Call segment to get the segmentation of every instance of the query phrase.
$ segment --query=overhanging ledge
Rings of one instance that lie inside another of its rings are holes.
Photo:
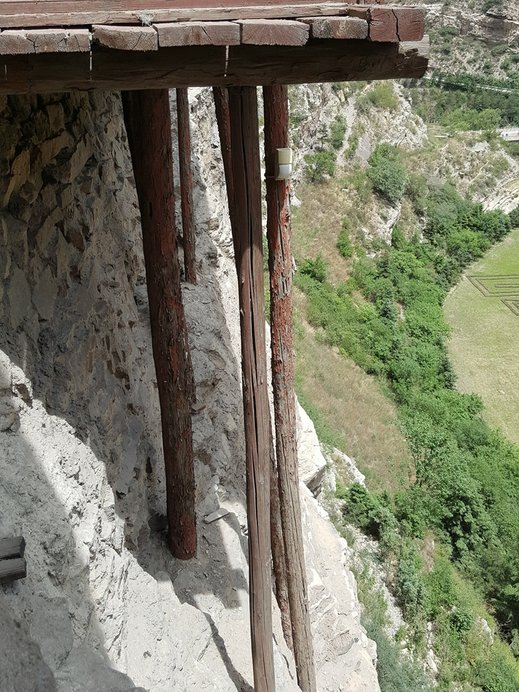
[[[161,49],[146,53],[101,49],[87,53],[58,54],[37,54],[6,56],[0,59],[0,95],[12,94],[68,91],[75,89],[133,90],[195,86],[263,85],[353,81],[379,79],[419,78],[426,72],[428,62],[429,44],[427,37],[421,41],[396,43],[376,43],[359,40],[342,41],[330,40],[311,40],[304,46],[190,46]]]

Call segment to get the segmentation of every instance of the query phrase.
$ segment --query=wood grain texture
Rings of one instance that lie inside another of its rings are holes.
[[[309,29],[308,25],[302,22],[289,20],[248,20],[240,21],[241,31],[241,44],[276,46],[301,46],[307,43],[309,36]]]
[[[25,578],[27,574],[26,567],[26,560],[21,557],[19,558],[15,558],[0,560],[0,583],[8,583],[18,579]]]
[[[177,127],[178,135],[179,170],[180,181],[181,201],[182,230],[184,257],[184,271],[186,281],[192,284],[197,284],[196,271],[195,237],[193,204],[193,185],[191,141],[188,88],[177,88],[176,93]]]
[[[333,17],[315,18],[307,18],[301,20],[310,25],[312,37],[322,39],[355,39],[362,40],[368,38],[369,27],[368,22],[364,19],[353,17]]]
[[[423,39],[425,28],[425,11],[421,8],[411,8],[395,7],[393,10],[397,19],[397,32],[399,41],[419,41]]]
[[[270,511],[269,405],[267,383],[263,270],[261,195],[261,179],[256,88],[252,87],[233,87],[229,91],[233,204],[231,219],[238,279],[242,354],[243,399],[246,449],[247,507],[248,527],[250,621],[255,692],[275,692],[272,633],[272,613]]]
[[[19,55],[37,53],[60,53],[89,52],[91,43],[91,35],[88,29],[73,29],[15,30],[7,30],[0,33],[0,55]]]
[[[156,30],[151,27],[139,27],[94,25],[92,30],[94,43],[104,47],[117,50],[132,51],[154,51],[158,49],[158,36]]]
[[[56,1],[45,2],[45,11],[42,11],[42,3],[13,1],[0,2],[0,28],[8,28],[56,26],[84,26],[96,24],[148,24],[160,22],[185,21],[232,20],[251,18],[286,18],[303,16],[347,14],[348,8],[356,4],[355,0],[347,0],[319,3],[310,3],[305,0],[293,0],[286,4],[277,0],[273,2],[253,0],[248,1],[230,0],[224,4],[210,0],[201,0],[190,7],[185,1],[169,2],[167,0],[151,2],[105,2],[101,0],[90,0],[86,9],[85,3]]]
[[[165,467],[169,549],[178,559],[189,559],[196,554],[195,484],[193,462],[191,407],[194,401],[193,375],[188,340],[187,327],[183,308],[177,247],[173,190],[173,170],[169,92],[164,90],[126,92],[123,96],[124,112],[140,209],[153,350],[160,404]]]
[[[234,22],[194,22],[181,22],[155,25],[159,39],[159,46],[164,47],[191,46],[213,45],[217,46],[240,45],[240,27],[238,23]]]
[[[371,41],[386,42],[417,41],[423,39],[425,28],[425,10],[417,8],[410,8],[385,6],[383,7],[370,7],[370,14],[369,37]]]
[[[0,560],[16,557],[23,557],[25,550],[25,539],[21,536],[16,537],[9,537],[0,539]]]
[[[293,314],[292,295],[292,262],[289,181],[275,179],[277,163],[276,150],[289,146],[288,127],[289,120],[288,103],[288,88],[284,85],[264,88],[266,190],[267,194],[267,236],[269,251],[271,344],[271,355],[277,466],[280,508],[287,567],[287,577],[293,645],[298,684],[302,692],[316,692],[316,682],[302,531],[296,435],[297,427],[294,381],[295,364],[292,325]]]
[[[3,78],[0,82],[0,94],[55,92],[95,88],[113,90],[166,88],[194,86],[265,85],[280,83],[289,84],[422,77],[428,67],[429,41],[386,44],[364,41],[311,40],[303,47],[277,46],[230,46],[227,60],[226,47],[197,47],[169,48],[145,54],[135,52],[99,51],[92,54],[92,65],[88,54],[70,54],[65,62],[57,55],[6,56],[0,62]]]

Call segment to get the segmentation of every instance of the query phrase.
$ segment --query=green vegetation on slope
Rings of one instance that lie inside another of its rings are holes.
[[[416,467],[416,483],[392,496],[384,492],[374,495],[358,486],[343,491],[347,517],[379,540],[389,562],[394,564],[396,594],[413,629],[416,646],[423,646],[424,626],[428,619],[435,621],[442,664],[439,683],[444,690],[457,683],[469,689],[517,690],[519,675],[509,649],[498,641],[487,645],[480,631],[478,605],[486,615],[478,595],[480,590],[494,609],[504,634],[513,642],[519,628],[519,557],[517,553],[519,530],[519,450],[484,423],[480,398],[454,391],[454,377],[446,349],[447,326],[441,307],[448,290],[459,278],[464,267],[509,232],[509,222],[503,213],[484,213],[481,207],[461,198],[450,185],[442,185],[427,194],[426,242],[408,241],[396,231],[393,244],[376,259],[363,258],[354,264],[352,278],[335,287],[327,281],[320,258],[302,264],[296,283],[307,296],[307,320],[321,331],[327,343],[356,361],[366,371],[377,375],[390,391],[398,407],[401,424],[411,446]],[[425,539],[431,530],[440,544],[429,557],[429,569],[425,569],[422,551]]]

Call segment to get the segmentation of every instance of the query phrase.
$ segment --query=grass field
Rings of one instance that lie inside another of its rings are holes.
[[[509,439],[519,444],[519,315],[513,313],[502,301],[513,296],[506,295],[507,291],[515,294],[515,298],[519,302],[519,290],[512,285],[519,283],[510,278],[497,281],[493,278],[485,280],[485,276],[519,277],[519,229],[516,229],[501,243],[490,250],[483,259],[471,266],[461,281],[450,293],[445,302],[445,315],[452,329],[449,350],[457,377],[458,390],[479,394],[485,405],[485,418],[492,425],[500,428]],[[491,294],[486,296],[470,281],[469,276],[477,280]]]

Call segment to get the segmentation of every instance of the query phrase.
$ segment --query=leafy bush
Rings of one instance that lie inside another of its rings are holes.
[[[337,248],[340,255],[344,258],[350,258],[353,252],[353,248],[349,238],[349,223],[347,219],[343,219],[337,242]]]
[[[330,128],[329,141],[332,147],[337,150],[341,148],[343,144],[346,131],[346,124],[345,119],[338,115],[332,123]]]
[[[518,206],[511,212],[510,212],[508,216],[510,224],[512,228],[519,227],[519,206]]]
[[[322,183],[327,177],[331,177],[335,174],[336,158],[336,153],[329,151],[320,151],[318,152],[306,154],[304,158],[306,165],[305,174],[307,181],[314,183]]]
[[[386,109],[392,111],[396,110],[398,106],[398,100],[395,93],[394,88],[392,83],[388,81],[380,81],[375,83],[367,93],[358,98],[358,107],[361,112],[368,112],[370,107],[374,107],[382,109]]]
[[[299,268],[300,273],[303,275],[308,276],[321,283],[325,282],[327,278],[327,266],[325,261],[320,255],[314,259],[309,259],[311,258],[304,259]]]
[[[378,192],[392,204],[396,204],[402,197],[406,188],[408,179],[407,172],[401,161],[398,150],[394,146],[387,144],[379,144],[369,159],[369,164],[368,175],[372,182],[374,189]]]

